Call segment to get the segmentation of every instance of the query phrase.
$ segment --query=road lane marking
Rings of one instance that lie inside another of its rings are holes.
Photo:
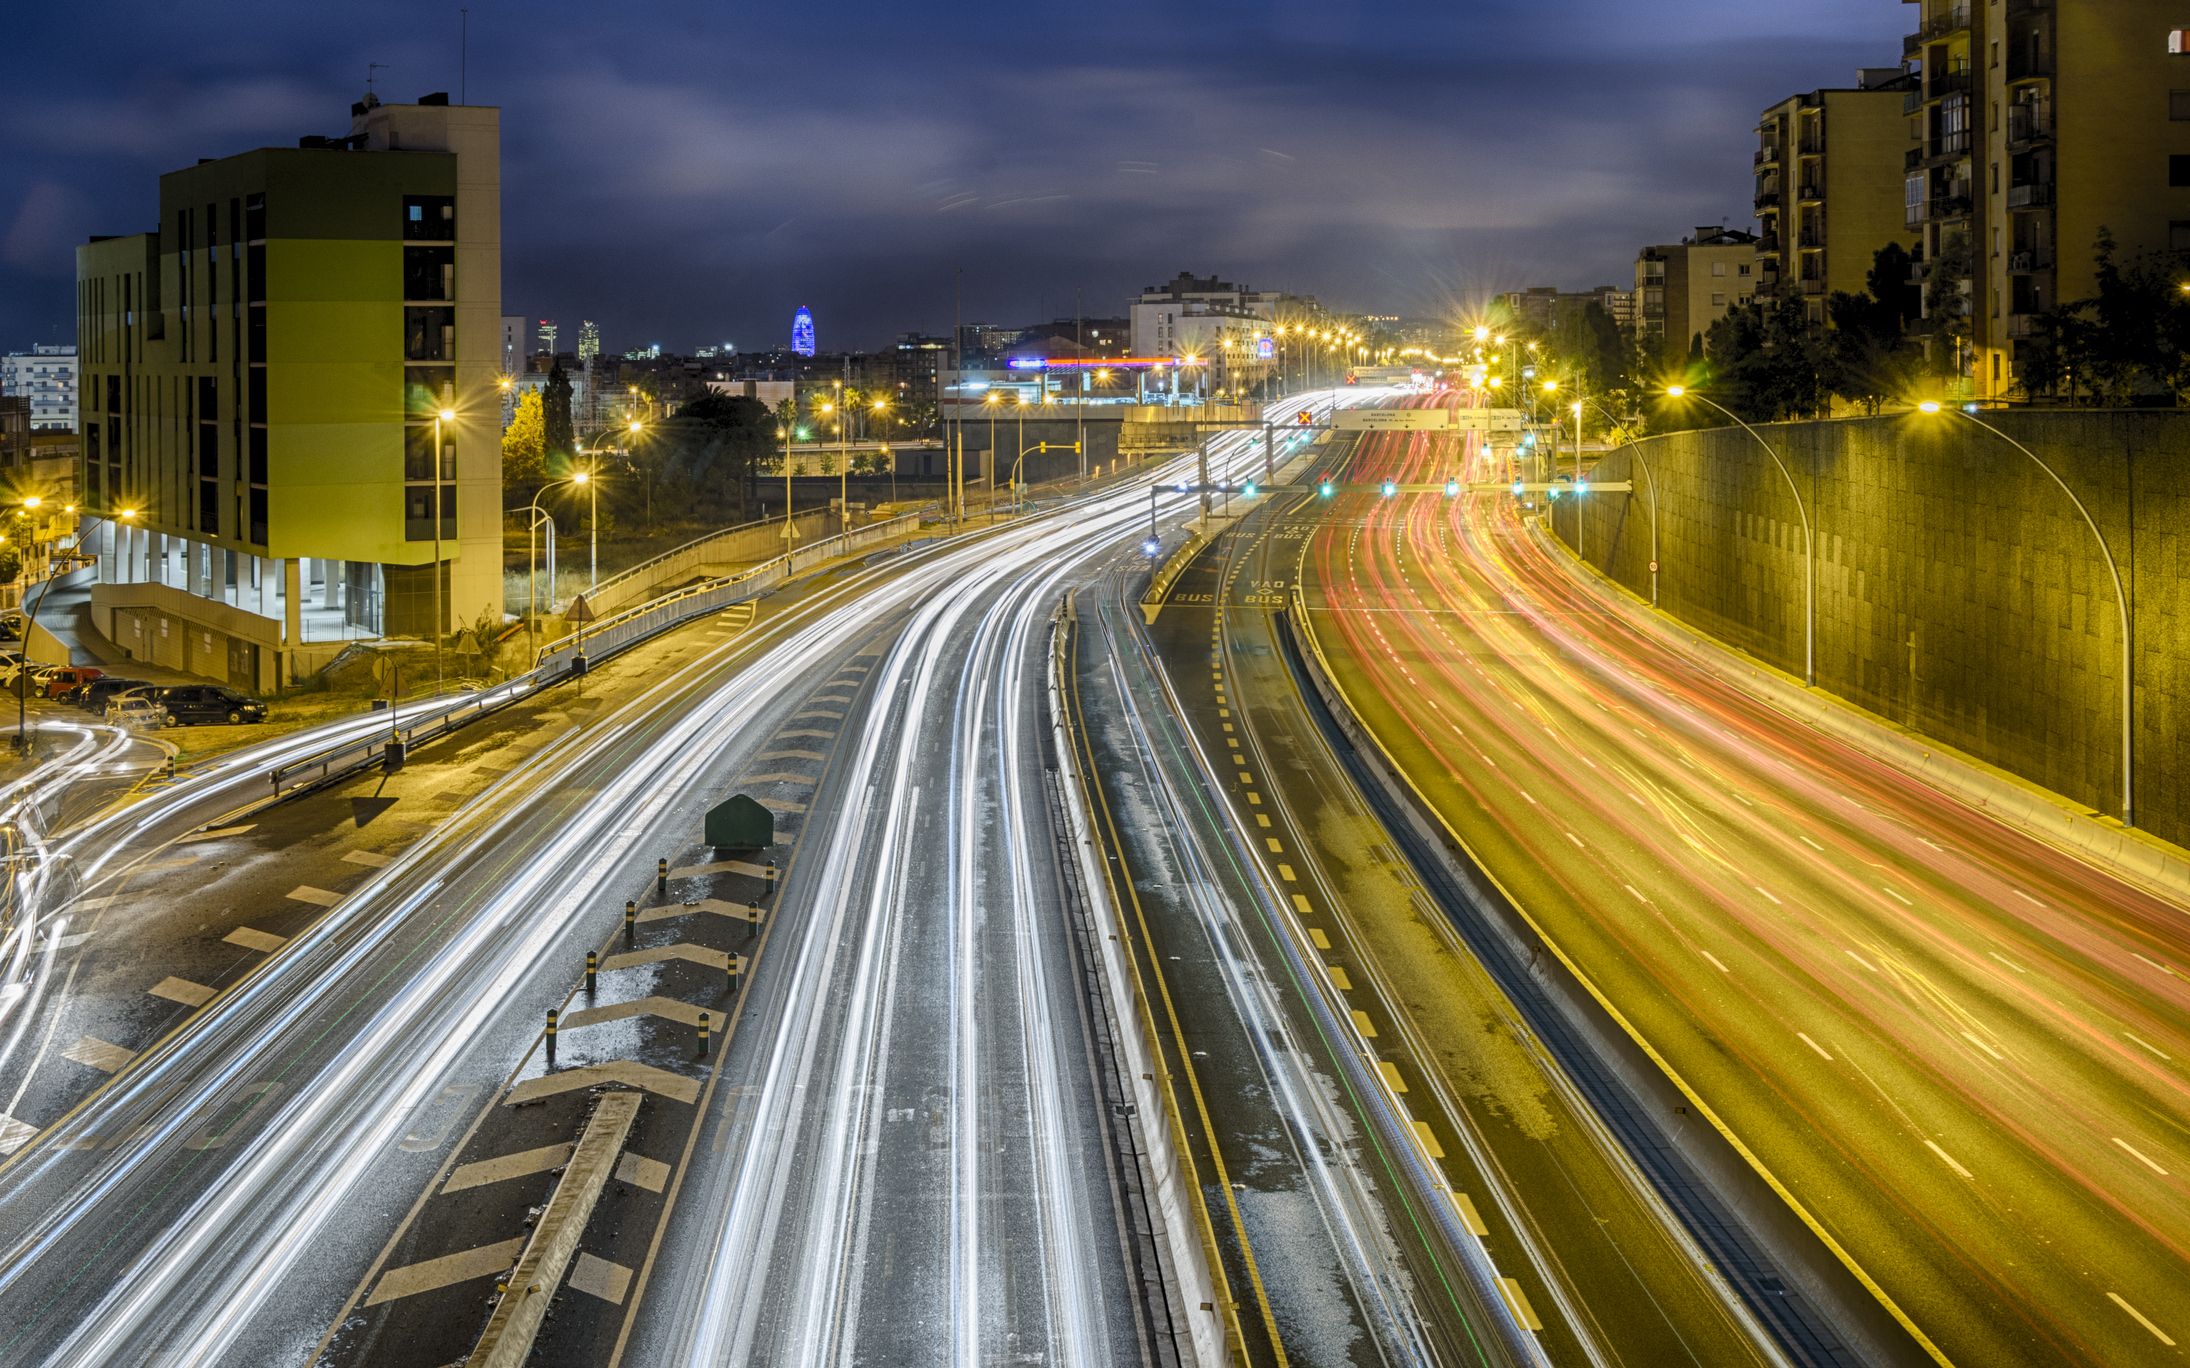
[[[1513,790],[1532,805],[1537,805],[1537,800],[1524,789],[1516,788]]]
[[[620,1306],[629,1288],[634,1271],[628,1267],[581,1251],[567,1280],[568,1287]]]
[[[173,976],[167,976],[149,990],[151,995],[196,1009],[216,995],[215,989]]]
[[[2153,968],[2163,973],[2171,975],[2175,972],[2166,964],[2153,960],[2137,952],[2132,951],[2133,956],[2142,961]]]
[[[1521,1286],[1514,1278],[1500,1275],[1499,1284],[1512,1310],[1523,1326],[1532,1332],[1541,1332],[1542,1325]]]
[[[1775,905],[1784,907],[1784,903],[1778,898],[1760,885],[1752,885],[1757,892]]]
[[[2176,1342],[2127,1301],[2116,1293],[2110,1291],[2105,1295],[2166,1346],[2174,1347]]]
[[[1314,910],[1312,905],[1304,895],[1297,893],[1291,895],[1293,905],[1298,913],[1304,916],[1314,916]]]
[[[2172,1062],[2173,1057],[2155,1045],[2130,1032],[2125,1031],[2121,1033],[2128,1039],[2159,1057],[2160,1059]]]
[[[133,1058],[133,1052],[94,1036],[84,1035],[62,1052],[62,1057],[109,1074],[116,1072]]]
[[[210,841],[244,833],[257,828],[255,822],[238,825],[211,829],[194,833],[181,839],[177,844],[185,844]]]
[[[300,885],[285,895],[289,899],[323,907],[332,907],[342,902],[342,895],[330,891],[307,885]]]
[[[0,1113],[0,1156],[12,1154],[26,1144],[38,1133],[37,1128],[4,1113]]]
[[[1815,850],[1823,853],[1825,848],[1821,845],[1807,836],[1797,832],[1798,838]]]
[[[1914,903],[1889,885],[1880,885],[1884,892],[1893,897],[1907,907],[1913,907]]]
[[[789,720],[798,721],[814,719],[841,721],[846,714],[841,709],[821,708],[810,708],[794,714]]]
[[[707,876],[725,873],[738,874],[757,879],[766,879],[768,875],[766,866],[742,860],[724,860],[704,864],[672,869],[669,877],[676,878]]]
[[[2120,1137],[2110,1137],[2113,1143],[2161,1176],[2170,1176],[2169,1171],[2131,1145]]]
[[[454,1169],[441,1189],[443,1195],[544,1172],[567,1164],[573,1150],[573,1143],[563,1142],[460,1165]]]
[[[615,1174],[617,1180],[658,1194],[664,1189],[670,1174],[670,1165],[626,1150],[621,1156]]]
[[[1970,1179],[1974,1176],[1942,1148],[1927,1138],[1924,1143],[1931,1151],[1959,1175],[1966,1179]]]
[[[1833,1056],[1829,1053],[1814,1040],[1805,1033],[1797,1032],[1798,1037],[1810,1048],[1821,1057],[1829,1062],[1833,1062]]]
[[[782,740],[807,739],[832,740],[837,733],[829,730],[799,729],[797,730],[788,730],[777,733],[777,738]]]
[[[1571,831],[1565,831],[1566,838],[1580,849],[1588,849],[1582,841],[1576,834]]]
[[[1270,818],[1265,814],[1258,813],[1254,815],[1259,828],[1265,829],[1269,829],[1272,825]]]
[[[1988,955],[2020,974],[2028,974],[2027,969],[2004,956],[1995,952],[1987,951]]]
[[[1296,873],[1289,864],[1280,862],[1277,866],[1277,872],[1282,881],[1291,883],[1296,881]]]
[[[561,1016],[560,1025],[564,1030],[641,1016],[654,1016],[677,1021],[696,1029],[702,1018],[711,1014],[687,1002],[658,995],[652,995],[639,999],[569,1012]]]
[[[815,776],[779,771],[744,775],[733,781],[734,786],[754,786],[767,784],[788,783],[811,785],[816,782]]]
[[[1284,854],[1284,849],[1282,844],[1278,839],[1274,838],[1266,838],[1266,843],[1269,853],[1274,854]]]
[[[679,942],[674,944],[614,954],[600,961],[599,966],[603,972],[675,959],[697,964],[709,969],[722,969],[725,963],[725,952],[709,949],[686,942]],[[741,961],[743,956],[733,956]]]
[[[238,927],[223,937],[223,942],[260,953],[272,953],[285,945],[287,939],[247,927]]]
[[[1377,1038],[1379,1033],[1373,1022],[1363,1010],[1353,1008],[1351,1015],[1357,1030],[1364,1038],[1371,1039]]]
[[[510,1091],[503,1101],[504,1106],[517,1106],[546,1097],[598,1086],[605,1083],[619,1083],[687,1104],[697,1100],[700,1083],[632,1060],[615,1062],[568,1069],[526,1080]]]
[[[1865,968],[1874,973],[1879,973],[1878,968],[1853,949],[1849,949],[1844,952]]]
[[[1966,1039],[1977,1046],[1997,1061],[2005,1062],[2005,1056],[1973,1032],[1964,1030],[1959,1033]]]
[[[1327,974],[1333,986],[1341,991],[1349,991],[1352,987],[1350,976],[1344,968],[1339,966],[1327,966]]]
[[[1377,1060],[1377,1067],[1387,1087],[1394,1093],[1404,1094],[1409,1090],[1396,1065],[1388,1060]]]
[[[1445,1158],[1445,1152],[1427,1121],[1413,1120],[1412,1125],[1420,1144],[1430,1159],[1441,1160]]]
[[[1454,1202],[1464,1223],[1471,1233],[1479,1239],[1487,1238],[1489,1232],[1470,1196],[1461,1192],[1454,1192]]]
[[[345,853],[342,857],[342,861],[368,867],[380,868],[392,863],[391,857],[375,852],[358,850]]]
[[[1698,954],[1700,954],[1723,973],[1732,973],[1726,965],[1710,952],[1699,948]]]
[[[756,756],[756,760],[765,762],[769,761],[790,760],[820,762],[825,762],[827,758],[825,754],[809,750],[799,749],[780,749],[764,752]]]
[[[1645,896],[1630,883],[1628,884],[1623,884],[1623,888],[1627,891],[1639,902],[1648,905],[1649,901]]]
[[[1331,948],[1331,944],[1326,933],[1320,927],[1309,927],[1308,934],[1312,943],[1317,950],[1327,950]]]
[[[364,1304],[368,1307],[503,1272],[513,1268],[525,1245],[525,1238],[519,1237],[389,1270],[380,1279]]]
[[[1238,771],[1238,782],[1243,785],[1249,785],[1253,783],[1251,773],[1246,771]]]
[[[1246,799],[1250,805],[1259,806],[1263,803],[1259,793],[1250,791],[1245,794]]]
[[[2043,909],[2047,908],[2047,904],[2021,889],[2011,887],[2011,891],[2017,896],[2034,905]]]

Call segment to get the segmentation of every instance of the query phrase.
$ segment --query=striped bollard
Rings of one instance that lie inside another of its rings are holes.
[[[705,1058],[709,1053],[710,1018],[708,1013],[703,1012],[699,1014],[698,1025],[698,1040],[699,1056]]]
[[[555,1057],[559,1012],[554,1009],[548,1009],[545,1032],[545,1042],[548,1061],[551,1066]]]
[[[624,934],[627,947],[632,944],[635,936],[636,906],[635,901],[627,900],[624,912]]]
[[[590,996],[596,991],[598,964],[598,951],[588,951],[586,956],[585,977],[585,990]]]
[[[669,874],[669,863],[666,858],[657,858],[657,897],[667,897],[667,885]]]

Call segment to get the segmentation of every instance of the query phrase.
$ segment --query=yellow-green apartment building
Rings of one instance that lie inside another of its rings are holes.
[[[410,106],[367,100],[353,107],[349,133],[205,161],[160,177],[158,226],[149,234],[95,239],[76,251],[83,502],[102,522],[86,539],[100,553],[93,622],[133,656],[257,689],[279,687],[316,669],[351,639],[435,634],[502,614],[498,361],[500,340],[499,111],[429,96]]]

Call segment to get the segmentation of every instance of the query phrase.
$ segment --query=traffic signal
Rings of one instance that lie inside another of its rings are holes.
[[[1445,493],[1447,497],[1453,497],[1457,495],[1459,491],[1459,483],[1455,480],[1447,480],[1445,487]]]
[[[1396,484],[1388,480],[1382,484],[1382,491],[1383,496],[1388,498],[1396,495]]]
[[[1313,415],[1311,410],[1302,410],[1297,413],[1297,421],[1300,425],[1305,426],[1311,425],[1313,421]]]
[[[1330,498],[1334,492],[1334,486],[1328,479],[1319,483],[1319,493],[1322,498]]]
[[[1257,491],[1254,483],[1250,481],[1243,485],[1242,492],[1243,496],[1250,497],[1254,496]]]
[[[1512,485],[1512,493],[1515,498],[1521,498],[1524,494],[1525,490],[1525,486],[1522,480],[1516,479]]]

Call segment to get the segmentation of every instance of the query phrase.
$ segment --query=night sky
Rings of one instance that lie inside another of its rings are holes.
[[[966,320],[1020,323],[1074,312],[1121,313],[1129,293],[1185,269],[1318,296],[1348,312],[1452,313],[1507,287],[1631,283],[1634,248],[1713,222],[1749,225],[1754,118],[1767,103],[1897,62],[1908,10],[1899,0],[1442,0],[1441,4],[1312,2],[1061,5],[559,3],[472,0],[468,98],[503,108],[504,310],[559,318],[567,349],[582,315],[599,320],[607,346],[775,345],[801,302],[815,309],[823,349],[880,344],[901,329],[948,330],[954,268],[963,267]],[[457,4],[111,3],[8,7],[0,70],[0,349],[71,339],[72,246],[88,235],[152,228],[159,172],[308,133],[342,134],[373,60],[385,100],[459,88]]]

